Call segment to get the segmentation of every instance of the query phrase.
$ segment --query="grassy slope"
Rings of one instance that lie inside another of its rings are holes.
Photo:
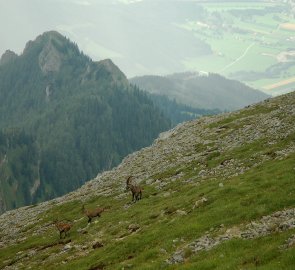
[[[283,121],[285,125],[291,124],[287,135],[279,134],[278,139],[263,136],[255,140],[236,145],[225,150],[217,146],[217,140],[225,142],[230,134],[237,134],[244,126],[257,124],[256,116],[267,117],[281,106],[273,102],[271,106],[260,105],[214,120],[205,124],[204,128],[213,131],[205,138],[211,140],[210,146],[213,150],[203,158],[193,159],[188,162],[175,162],[175,166],[169,166],[160,171],[151,172],[150,179],[153,184],[144,184],[144,199],[135,204],[130,204],[130,194],[126,194],[113,182],[114,190],[111,195],[99,196],[86,196],[86,206],[91,208],[99,205],[111,208],[87,228],[87,219],[81,213],[81,200],[76,200],[63,203],[39,214],[37,223],[31,224],[22,228],[22,239],[16,244],[0,248],[0,268],[10,264],[12,268],[16,266],[21,269],[51,269],[103,269],[140,269],[294,269],[295,257],[294,246],[286,250],[279,248],[295,233],[293,229],[250,240],[234,239],[225,242],[208,251],[203,251],[196,254],[189,250],[185,250],[185,262],[177,265],[168,265],[165,261],[178,249],[183,248],[192,241],[208,233],[213,235],[234,226],[241,227],[264,216],[284,209],[293,208],[295,204],[295,187],[294,174],[295,152],[290,150],[287,154],[279,155],[281,149],[291,149],[295,139],[295,133],[292,127],[294,116],[283,111],[272,116]],[[69,238],[71,241],[69,250],[64,251],[65,244],[58,241],[58,233],[51,223],[55,218],[71,220],[75,222]],[[235,176],[235,170],[229,176],[225,176],[229,169],[224,171],[219,165],[225,160],[234,160],[248,169]],[[217,169],[214,175],[202,178],[198,176],[204,162],[206,170],[212,172]],[[203,142],[195,145],[195,151],[203,153],[207,146]],[[198,208],[194,208],[195,202],[204,196],[209,200]],[[294,106],[295,94],[283,99],[290,106]],[[97,241],[103,243],[104,247],[93,250],[91,245]],[[131,224],[137,224],[140,229],[134,233],[127,228]],[[177,153],[168,157],[173,164]],[[143,162],[139,171],[143,171],[147,166]],[[154,184],[158,182],[163,184],[161,190]],[[223,127],[222,132],[214,132],[218,127]],[[187,155],[194,155],[188,151]]]

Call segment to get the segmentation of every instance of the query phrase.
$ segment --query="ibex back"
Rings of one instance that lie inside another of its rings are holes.
[[[105,211],[105,208],[97,208],[92,210],[86,209],[85,208],[83,204],[82,211],[88,218],[88,223],[91,223],[92,219],[92,218],[96,217],[100,217],[101,213]]]
[[[60,234],[60,240],[62,237],[62,233],[64,233],[64,239],[67,235],[67,234],[71,228],[72,226],[72,224],[68,223],[61,222],[55,221],[54,222],[54,223],[57,229],[59,230]]]

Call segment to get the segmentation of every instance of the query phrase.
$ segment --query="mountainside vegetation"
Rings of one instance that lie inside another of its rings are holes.
[[[11,130],[0,131],[0,205],[0,209],[5,209],[7,204],[7,199],[11,199],[11,208],[19,207],[32,202],[31,198],[38,187],[40,179],[39,172],[39,161],[40,161],[38,145],[34,137],[31,135],[26,134],[22,131],[10,129]]]
[[[237,81],[227,79],[217,74],[205,73],[186,72],[184,73],[179,73],[166,76],[157,76],[151,75],[131,78],[129,81],[142,89],[154,94],[164,95],[173,100],[174,99],[178,102],[197,109],[227,111],[238,109],[253,103],[258,102],[269,97],[269,96],[260,91],[251,88]]]
[[[0,144],[1,164],[0,170],[1,204],[0,212],[11,208],[44,200],[58,196],[77,188],[86,181],[96,176],[98,172],[111,168],[116,165],[129,153],[148,145],[157,137],[159,133],[171,127],[171,123],[154,104],[144,92],[130,85],[124,74],[109,60],[94,62],[87,56],[82,53],[76,45],[58,33],[51,31],[38,36],[36,40],[28,42],[22,54],[18,56],[9,51],[2,56],[0,63],[0,129],[3,130]]]
[[[231,113],[227,113],[186,122],[162,134],[149,146],[127,156],[120,165],[109,171],[104,172],[85,184],[79,189],[64,196],[50,201],[6,212],[0,216],[0,268],[9,269],[77,269],[81,270],[100,269],[229,269],[293,269],[295,262],[295,186],[294,175],[295,153],[295,92],[267,100]],[[132,175],[132,181],[143,188],[143,198],[135,203],[131,201],[131,192],[126,193],[126,180]],[[87,209],[93,209],[98,206],[106,208],[104,212],[87,226],[88,218],[81,212],[83,205]],[[66,236],[60,239],[58,230],[52,225],[55,219],[70,224],[71,228]]]
[[[177,102],[175,99],[171,99],[166,95],[155,94],[148,92],[147,92],[149,97],[153,101],[156,106],[160,108],[164,115],[171,120],[172,126],[174,126],[185,121],[187,121],[195,119],[205,115],[214,115],[222,112],[221,110],[217,109],[209,109],[195,108],[185,104]]]

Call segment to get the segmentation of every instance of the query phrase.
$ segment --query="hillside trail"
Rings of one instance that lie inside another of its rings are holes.
[[[241,60],[246,56],[248,52],[256,43],[254,42],[248,46],[242,54],[243,55],[241,55],[236,59],[232,62],[227,65],[220,70],[219,73],[223,72],[228,69],[228,68],[232,66]]]
[[[254,42],[252,43],[251,43],[239,57],[232,62],[225,66],[219,71],[220,73],[225,71],[226,70],[230,67],[237,63],[237,62],[241,60],[246,56],[249,51],[256,43]],[[281,27],[279,23],[276,28],[274,28],[276,29],[272,31],[268,34],[271,36],[275,34],[279,31]]]

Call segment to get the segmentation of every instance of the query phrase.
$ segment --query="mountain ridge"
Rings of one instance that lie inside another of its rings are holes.
[[[165,95],[172,99],[195,108],[216,109],[230,111],[235,110],[270,97],[270,96],[258,90],[253,89],[240,82],[234,80],[230,80],[217,74],[204,72],[185,72],[181,73],[177,73],[164,76],[148,75],[135,77],[128,80],[132,83],[149,92]]]

